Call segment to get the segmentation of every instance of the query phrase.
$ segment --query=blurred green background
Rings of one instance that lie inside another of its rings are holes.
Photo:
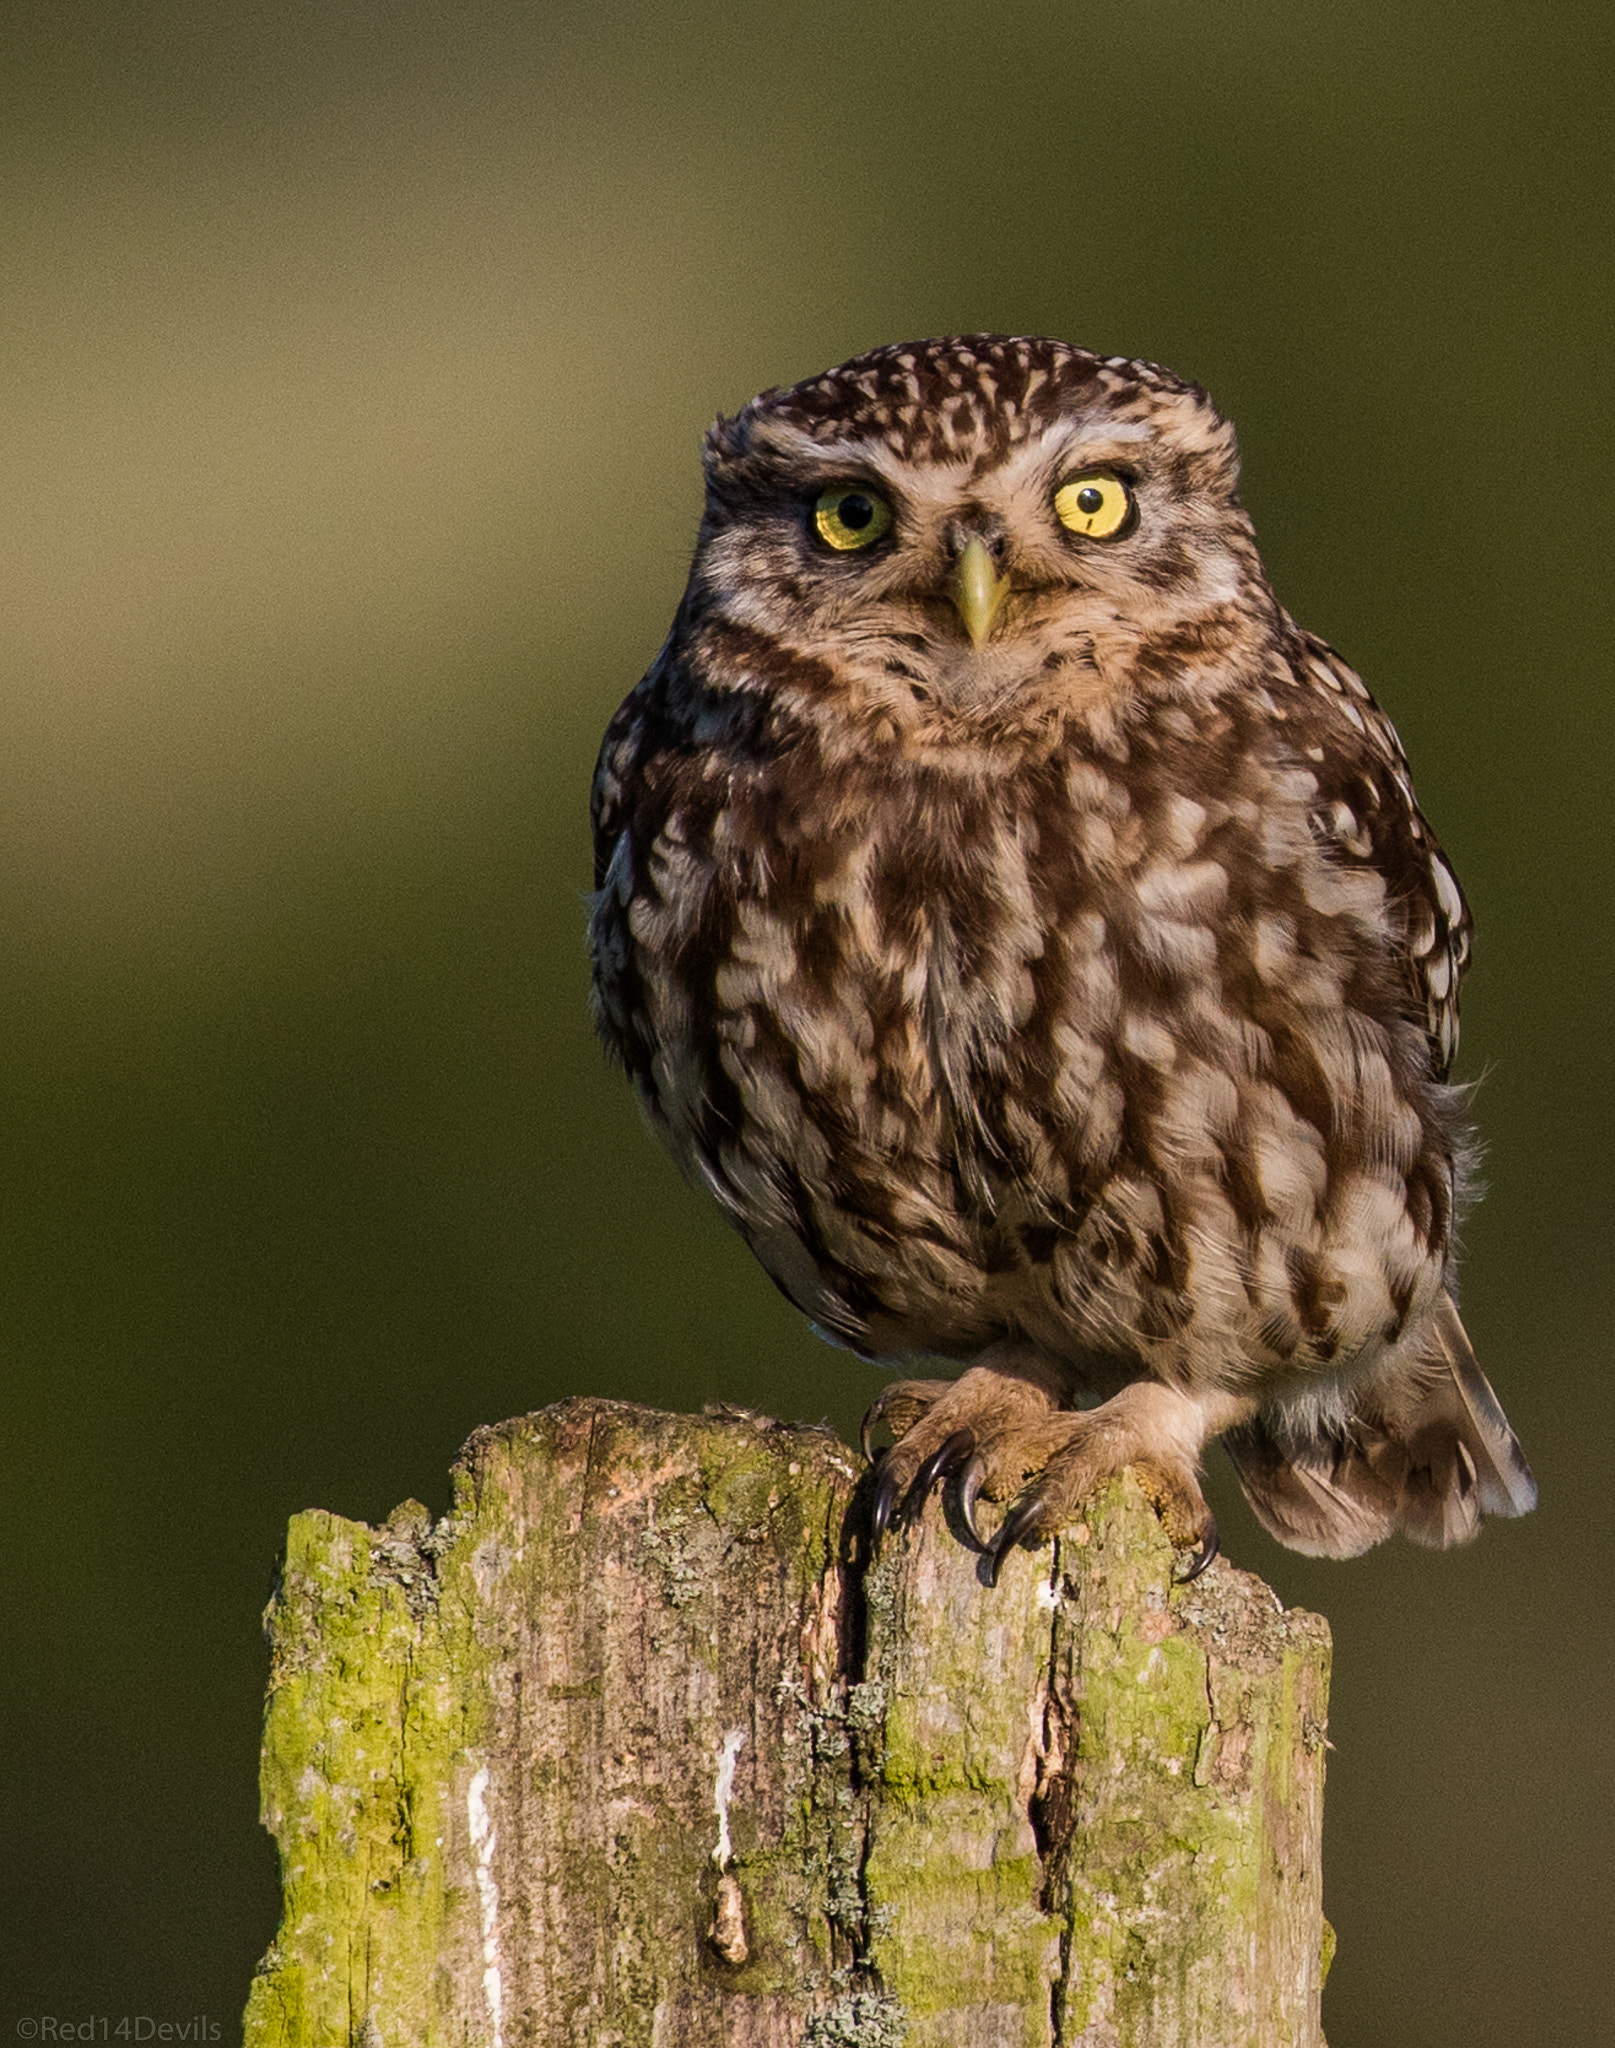
[[[588,778],[603,723],[655,651],[679,594],[699,500],[697,437],[712,413],[882,341],[963,329],[1038,331],[1161,360],[1204,381],[1241,426],[1249,499],[1281,597],[1355,661],[1393,712],[1480,919],[1463,1066],[1480,1079],[1491,1194],[1468,1228],[1466,1308],[1476,1341],[1539,1472],[1541,1511],[1450,1558],[1395,1547],[1348,1566],[1311,1565],[1266,1543],[1215,1471],[1228,1551],[1334,1622],[1337,1647],[1326,1881],[1341,1948],[1325,2011],[1336,2048],[1607,2040],[1612,1763],[1610,1258],[1610,8],[1605,4],[1164,0],[623,5],[53,5],[7,9],[0,94],[5,402],[0,427],[0,1320],[11,1502],[5,1580],[6,1927],[13,2013],[212,2015],[228,2038],[277,1914],[274,1851],[254,1818],[264,1603],[287,1515],[312,1504],[374,1520],[411,1493],[442,1508],[455,1449],[475,1425],[585,1391],[684,1409],[718,1397],[852,1429],[881,1375],[819,1345],[653,1147],[589,1036],[582,929]]]

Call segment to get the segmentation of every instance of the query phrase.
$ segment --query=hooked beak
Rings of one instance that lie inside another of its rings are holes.
[[[979,648],[987,637],[1010,588],[1008,580],[1000,575],[984,542],[973,535],[960,556],[949,584],[949,594],[975,647]]]

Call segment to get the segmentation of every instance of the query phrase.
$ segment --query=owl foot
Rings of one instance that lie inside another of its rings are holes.
[[[960,1511],[984,1552],[991,1558],[990,1583],[994,1584],[1009,1552],[1024,1542],[1029,1548],[1053,1534],[1074,1517],[1082,1501],[1122,1469],[1130,1469],[1157,1512],[1175,1547],[1190,1554],[1175,1576],[1178,1583],[1187,1584],[1198,1578],[1217,1556],[1220,1545],[1217,1523],[1193,1476],[1165,1468],[1148,1459],[1134,1458],[1121,1465],[1104,1467],[1092,1482],[1066,1494],[1071,1505],[1063,1515],[1054,1509],[1047,1483],[1037,1482],[1014,1505],[990,1540],[980,1536],[965,1500],[981,1489],[979,1479],[967,1469],[959,1481]]]
[[[1179,1580],[1198,1578],[1218,1552],[1217,1528],[1196,1477],[1197,1458],[1206,1436],[1236,1418],[1221,1411],[1246,1405],[1217,1397],[1201,1401],[1153,1381],[1133,1382],[1099,1407],[1079,1412],[1060,1408],[1054,1387],[979,1365],[954,1382],[898,1382],[877,1401],[866,1420],[864,1437],[878,1420],[904,1430],[883,1461],[871,1511],[876,1541],[901,1516],[915,1513],[940,1481],[954,1518],[990,1562],[992,1583],[1012,1549],[1041,1542],[1077,1519],[1082,1505],[1123,1469],[1131,1467],[1176,1547],[1191,1553]],[[980,1527],[980,1499],[1011,1502],[1000,1528],[990,1534]]]
[[[877,1541],[898,1518],[917,1512],[938,1480],[953,1480],[955,1497],[959,1472],[978,1455],[978,1447],[1024,1431],[1055,1412],[1058,1397],[1054,1387],[1010,1375],[993,1367],[975,1366],[955,1381],[899,1381],[884,1390],[865,1416],[861,1435],[866,1455],[871,1456],[871,1432],[879,1422],[891,1427],[898,1440],[883,1457],[872,1505],[872,1530]]]

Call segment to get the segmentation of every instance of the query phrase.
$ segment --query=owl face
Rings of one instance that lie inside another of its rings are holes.
[[[692,612],[812,656],[844,703],[916,737],[944,740],[1106,702],[1142,689],[1186,690],[1227,670],[1231,639],[1251,636],[1275,612],[1238,491],[1234,435],[1199,389],[1153,367],[1037,340],[969,337],[879,350],[790,390],[765,393],[707,437],[708,502],[692,580]]]

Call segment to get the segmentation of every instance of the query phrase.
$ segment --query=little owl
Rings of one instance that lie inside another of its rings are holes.
[[[958,1378],[897,1380],[870,1411],[894,1432],[873,1497],[876,1535],[940,1482],[989,1563],[1056,1530],[1110,1474],[1133,1465],[1195,1571],[1216,1548],[1196,1469],[1205,1443],[1220,1434],[1261,1524],[1295,1550],[1347,1557],[1398,1530],[1433,1547],[1472,1539],[1484,1513],[1521,1515],[1536,1498],[1530,1470],[1468,1343],[1453,1300],[1454,1230],[1468,1145],[1463,1091],[1449,1083],[1470,921],[1457,883],[1415,801],[1398,735],[1352,670],[1275,601],[1239,496],[1234,434],[1200,389],[1160,367],[1039,339],[973,336],[883,347],[717,421],[706,438],[706,503],[689,583],[665,647],[607,730],[595,782],[594,990],[598,1028],[686,1176],[713,1197],[783,1292],[828,1336],[869,1359],[963,1361]],[[984,1535],[981,1497],[1008,1507]]]

